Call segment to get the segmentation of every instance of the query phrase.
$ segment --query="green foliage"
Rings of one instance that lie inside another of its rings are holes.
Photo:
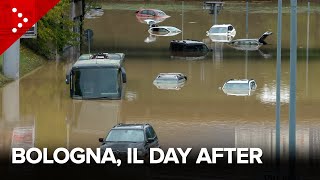
[[[23,40],[23,42],[33,49],[38,53],[47,57],[48,58],[52,58],[55,53],[61,54],[64,47],[72,45],[77,45],[78,43],[76,40],[79,34],[73,32],[73,27],[77,26],[70,17],[70,9],[71,4],[69,0],[60,0],[60,2],[51,10],[43,17],[38,21],[38,35],[37,39],[31,39]]]

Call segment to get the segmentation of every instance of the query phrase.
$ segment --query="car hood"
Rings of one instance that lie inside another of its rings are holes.
[[[104,142],[104,144],[99,147],[103,150],[107,148],[111,148],[113,152],[114,151],[123,152],[127,152],[128,147],[129,148],[133,148],[142,149],[144,146],[144,142],[136,142],[138,143],[132,142]]]

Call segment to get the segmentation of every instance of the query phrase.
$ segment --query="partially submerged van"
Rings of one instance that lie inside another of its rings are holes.
[[[71,69],[66,76],[66,84],[70,84],[70,97],[74,99],[109,99],[111,100],[122,99],[124,92],[124,83],[126,83],[126,73],[123,64],[124,59],[125,55],[122,53],[100,53],[94,54],[89,59],[79,60],[74,63]]]

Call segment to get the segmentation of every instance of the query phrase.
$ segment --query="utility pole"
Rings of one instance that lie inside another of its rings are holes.
[[[278,16],[277,35],[277,59],[276,72],[277,70],[276,79],[276,125],[276,164],[279,165],[280,163],[280,124],[281,104],[281,97],[280,93],[281,87],[281,49],[282,43],[281,45],[282,35],[282,0],[278,0]]]
[[[289,114],[289,156],[290,172],[291,170],[290,176],[294,176],[295,169],[296,155],[296,75],[297,53],[297,0],[291,0],[291,6],[290,27],[291,30],[290,35],[290,93]]]
[[[184,33],[183,35],[184,31],[184,1],[182,1],[182,41],[184,38]]]

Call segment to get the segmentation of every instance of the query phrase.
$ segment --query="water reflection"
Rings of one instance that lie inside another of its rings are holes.
[[[269,84],[264,84],[264,85],[260,91],[261,92],[257,95],[261,102],[263,103],[275,105],[276,103],[276,83],[274,82]],[[290,89],[288,85],[283,83],[281,84],[280,95],[280,102],[283,103],[289,103],[290,97]]]
[[[19,89],[20,81],[18,80],[15,81],[7,85],[3,88],[2,95],[2,105],[3,119],[5,119],[5,121],[15,123],[20,121],[20,111],[19,107],[20,101],[20,93]]]
[[[95,8],[88,10],[85,15],[84,17],[87,19],[93,19],[98,18],[102,16],[103,16],[104,12],[104,10],[99,8]]]
[[[71,109],[67,118],[67,147],[71,148],[79,146],[88,147],[96,147],[98,141],[98,137],[104,137],[109,130],[115,125],[121,122],[121,100],[103,101],[81,101],[73,100],[71,105]]]

